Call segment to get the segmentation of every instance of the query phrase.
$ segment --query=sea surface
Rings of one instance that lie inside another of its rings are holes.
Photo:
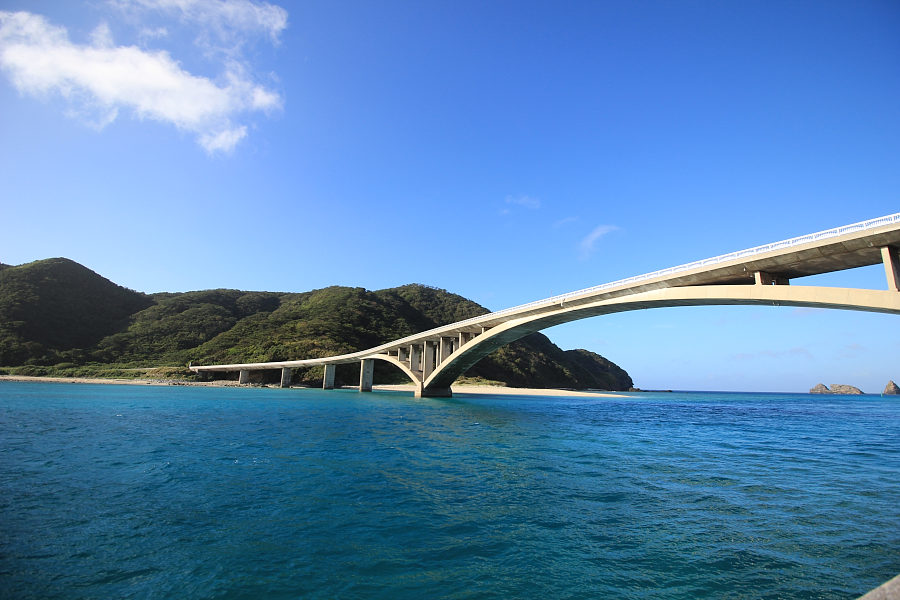
[[[452,399],[414,399],[411,394],[338,390],[166,387],[0,382],[0,598],[347,598],[422,599],[441,598],[670,598],[855,598],[900,573],[900,398],[758,394],[664,393],[611,398],[462,395]]]

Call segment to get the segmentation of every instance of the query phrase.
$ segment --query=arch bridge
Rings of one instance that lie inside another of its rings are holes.
[[[372,391],[374,360],[389,362],[405,373],[416,386],[416,397],[451,397],[451,384],[484,356],[511,342],[551,326],[605,314],[659,307],[710,305],[774,305],[831,308],[900,314],[900,212],[887,216],[693,262],[552,297],[463,320],[357,352],[337,356],[289,361],[222,365],[190,366],[195,373],[239,371],[239,381],[247,384],[251,370],[281,369],[283,387],[290,384],[291,368],[324,365],[323,389],[333,389],[336,364],[360,363],[360,391]],[[883,263],[887,280],[887,290],[789,285],[796,278],[878,264]]]

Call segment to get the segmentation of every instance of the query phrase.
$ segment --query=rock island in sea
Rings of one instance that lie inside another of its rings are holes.
[[[852,385],[840,384],[832,384],[830,388],[821,383],[820,383],[810,389],[810,394],[827,394],[850,395],[862,395],[863,393],[860,389]]]

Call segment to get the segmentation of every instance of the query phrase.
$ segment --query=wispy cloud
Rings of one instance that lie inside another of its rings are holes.
[[[578,222],[578,217],[571,216],[560,219],[553,223],[552,227],[555,229],[559,228],[570,223]]]
[[[144,45],[153,41],[165,38],[170,34],[166,27],[142,27],[139,32],[138,37],[139,41]]]
[[[618,229],[618,227],[613,225],[599,225],[592,230],[589,234],[582,239],[579,243],[580,256],[583,260],[589,258],[595,251],[596,245],[600,239],[609,233]]]
[[[857,343],[850,343],[843,346],[840,351],[839,356],[842,359],[852,359],[858,357],[866,352],[866,347],[863,346]]]
[[[110,4],[125,12],[138,15],[149,12],[176,19],[182,23],[199,28],[198,43],[202,46],[229,54],[239,53],[247,40],[260,35],[267,36],[272,43],[277,44],[283,30],[287,27],[288,13],[281,7],[264,2],[254,2],[250,0],[110,0]]]
[[[807,348],[801,347],[795,347],[785,350],[763,350],[758,352],[748,353],[738,353],[730,356],[731,360],[744,361],[748,361],[762,359],[782,359],[788,357],[796,357],[808,359],[813,359],[813,354]]]
[[[505,204],[509,206],[516,206],[526,208],[532,210],[538,210],[541,206],[541,202],[539,198],[537,198],[525,195],[517,196],[512,196],[510,195],[505,198]]]
[[[41,16],[26,12],[0,12],[0,67],[21,93],[42,98],[58,95],[67,102],[67,114],[77,116],[87,124],[100,129],[112,123],[123,109],[138,118],[164,122],[195,135],[199,144],[209,153],[230,152],[247,134],[247,126],[236,121],[255,111],[269,112],[280,108],[283,102],[279,94],[254,82],[242,61],[230,59],[223,64],[224,71],[217,81],[187,72],[166,50],[151,51],[128,45],[116,46],[109,25],[104,22],[95,29],[86,45],[71,42],[65,28],[51,24]],[[212,23],[217,23],[211,12],[217,5],[222,13],[221,22],[242,23],[244,11],[255,5],[248,2],[168,1],[158,3],[165,6],[179,4],[192,15],[206,15]],[[285,21],[264,26],[267,35],[276,35],[284,26]],[[165,30],[156,30],[159,37],[165,37]]]

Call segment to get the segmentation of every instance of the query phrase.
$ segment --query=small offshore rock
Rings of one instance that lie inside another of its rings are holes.
[[[817,385],[810,389],[809,393],[814,394],[827,394],[832,392],[824,384],[818,383]]]
[[[851,395],[862,395],[863,393],[860,389],[854,386],[842,384],[832,384],[830,388],[830,393],[834,394]]]
[[[883,392],[884,395],[900,395],[900,387],[891,379],[886,386]]]

